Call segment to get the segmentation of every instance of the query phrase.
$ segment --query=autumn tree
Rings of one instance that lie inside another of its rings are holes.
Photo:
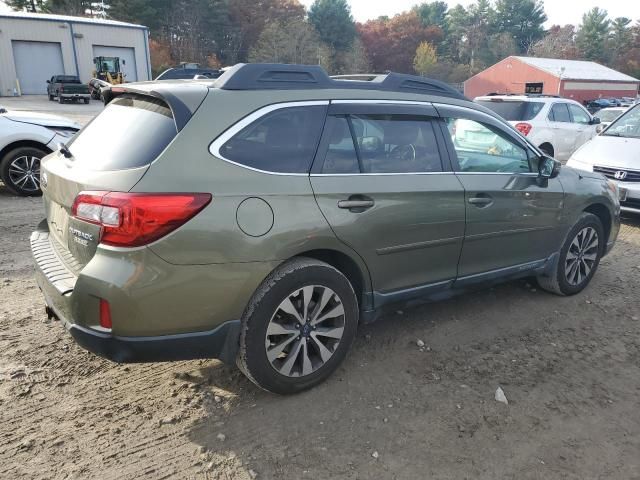
[[[273,22],[265,27],[256,44],[249,53],[249,61],[253,62],[298,64],[318,64],[323,46],[315,29],[307,22],[303,20],[297,20],[289,23]]]
[[[576,28],[572,25],[565,25],[564,27],[557,25],[553,25],[549,30],[544,37],[533,45],[531,53],[535,56],[545,58],[574,59],[579,58],[580,54],[576,45],[575,36],[576,38]]]
[[[355,24],[347,0],[316,0],[311,6],[308,13],[308,20],[314,26],[322,41],[333,49],[339,51],[345,51],[350,47],[356,35]]]
[[[435,26],[425,27],[415,11],[411,11],[396,15],[390,19],[381,19],[371,20],[363,24],[358,24],[358,29],[372,65],[374,71],[381,71],[390,70],[407,73],[412,72],[415,53],[421,42],[428,42],[435,45],[442,41],[443,33],[439,27]]]
[[[436,49],[432,45],[425,41],[420,43],[416,50],[416,53],[413,62],[413,66],[416,73],[423,76],[427,76],[432,71],[438,60]]]

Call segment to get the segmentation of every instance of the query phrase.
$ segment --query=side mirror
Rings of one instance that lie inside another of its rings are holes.
[[[50,80],[46,80],[46,83],[49,84],[52,82]]]
[[[539,177],[542,179],[549,179],[557,177],[559,173],[560,169],[561,163],[552,158],[548,156],[544,156],[539,159],[538,169]]]
[[[601,119],[598,117],[593,117],[593,118],[590,123],[592,125],[597,125],[601,124]]]

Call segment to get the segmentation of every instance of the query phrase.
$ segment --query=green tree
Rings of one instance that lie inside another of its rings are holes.
[[[421,42],[417,48],[413,63],[414,70],[420,75],[427,76],[432,71],[438,60],[436,49],[428,42]]]
[[[515,40],[519,53],[525,54],[528,53],[532,45],[544,36],[544,32],[543,25],[547,19],[543,3],[538,0],[497,0],[494,16],[494,20],[495,28],[497,33],[506,33],[512,36]]]
[[[605,62],[609,56],[609,41],[610,22],[607,11],[595,7],[583,15],[582,22],[576,37],[576,43],[580,51],[585,58],[601,62]]]
[[[308,13],[309,22],[314,26],[320,37],[323,42],[336,50],[347,50],[351,45],[356,35],[355,24],[352,17],[350,7],[346,0],[316,0],[311,6]]]
[[[429,26],[434,25],[439,27],[445,31],[446,25],[446,16],[448,9],[447,3],[443,1],[434,1],[429,3],[424,3],[417,5],[413,8],[416,12],[425,26]]]
[[[47,0],[6,0],[5,3],[11,8],[18,11],[26,11],[35,13],[38,12],[43,12],[47,11],[46,6]]]
[[[631,45],[633,41],[633,32],[630,27],[632,20],[625,17],[616,17],[611,24],[611,45],[613,52],[616,57],[624,53]]]

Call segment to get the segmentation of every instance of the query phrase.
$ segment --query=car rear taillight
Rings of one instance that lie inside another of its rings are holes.
[[[532,129],[532,125],[528,123],[517,123],[515,126],[516,129],[525,136],[529,134]]]
[[[100,242],[108,245],[124,247],[134,247],[148,244],[166,235],[187,222],[210,203],[212,196],[208,193],[137,193],[90,191],[79,193],[75,199],[72,208],[72,214],[75,218],[101,226],[102,230]]]
[[[99,323],[102,328],[108,329],[112,329],[112,323],[110,306],[108,302],[104,299],[100,299],[99,306]]]
[[[59,89],[59,91],[60,93],[64,92],[64,87],[62,84]]]

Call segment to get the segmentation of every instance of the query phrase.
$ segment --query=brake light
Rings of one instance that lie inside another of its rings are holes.
[[[527,123],[519,123],[515,125],[516,129],[525,136],[529,134],[532,129],[532,125]]]
[[[105,299],[100,299],[99,308],[99,320],[100,326],[106,329],[112,329],[112,323],[110,307],[109,303]]]
[[[64,92],[64,85],[61,85],[59,89],[59,92],[62,92],[60,93]]]
[[[205,193],[138,193],[90,191],[78,194],[72,207],[72,214],[75,218],[102,226],[100,242],[107,245],[126,247],[134,247],[148,244],[168,234],[187,222],[209,204],[212,198],[211,194]]]

